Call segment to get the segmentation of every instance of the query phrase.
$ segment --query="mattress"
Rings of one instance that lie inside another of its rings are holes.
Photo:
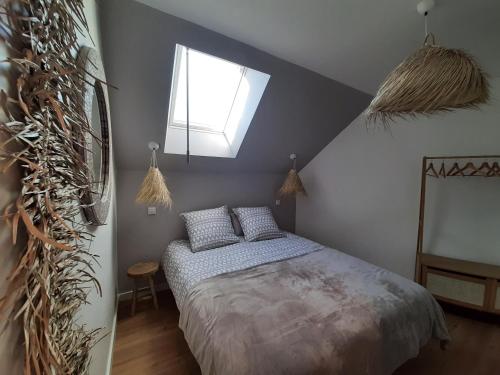
[[[421,286],[405,278],[346,254],[294,235],[289,234],[286,238],[252,243],[244,242],[218,249],[192,254],[187,243],[176,241],[169,246],[163,258],[163,268],[174,293],[180,312],[179,324],[203,374],[358,374],[390,374],[408,359],[416,356],[421,348],[432,337],[444,341],[450,340],[442,310],[429,292]]]

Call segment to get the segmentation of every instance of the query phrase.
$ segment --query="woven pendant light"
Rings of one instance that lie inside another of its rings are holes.
[[[450,49],[437,45],[434,35],[427,32],[427,22],[426,25],[426,35],[423,46],[406,59],[390,73],[382,84],[366,112],[368,121],[374,121],[381,120],[384,124],[398,117],[413,116],[419,114],[429,114],[461,108],[475,108],[479,105],[487,102],[489,98],[489,86],[486,75],[472,56],[460,49]],[[426,17],[429,10],[434,6],[434,1],[424,1],[419,4],[418,11]]]
[[[164,177],[158,167],[156,152],[159,147],[158,143],[153,142],[149,142],[149,148],[152,152],[151,163],[148,172],[143,181],[136,197],[136,203],[143,204],[161,205],[170,208],[172,204],[172,201],[170,193],[166,185]]]
[[[296,170],[296,154],[291,154],[290,158],[293,162],[293,167],[288,173],[286,178],[283,184],[279,190],[278,195],[283,198],[296,196],[296,194],[300,194],[307,195],[305,189],[299,176]]]

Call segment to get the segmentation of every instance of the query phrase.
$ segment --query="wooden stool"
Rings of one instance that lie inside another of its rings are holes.
[[[152,296],[155,308],[158,309],[158,304],[153,278],[154,274],[158,271],[159,267],[158,262],[141,262],[135,264],[128,269],[128,276],[134,280],[133,299],[131,312],[132,316],[134,316],[139,293],[141,292],[138,287],[138,280],[143,279],[147,279],[149,286],[151,296]]]

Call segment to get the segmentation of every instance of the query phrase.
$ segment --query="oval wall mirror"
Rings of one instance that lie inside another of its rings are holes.
[[[81,201],[84,214],[89,224],[94,225],[105,225],[109,209],[111,188],[110,183],[110,119],[107,90],[102,62],[95,49],[88,47],[82,47],[79,52],[77,63],[80,69],[85,72],[82,87],[84,100],[83,107],[90,129],[79,138],[81,143],[78,147],[82,156],[88,167],[87,172],[88,178],[91,183],[91,188],[84,191],[81,197]]]

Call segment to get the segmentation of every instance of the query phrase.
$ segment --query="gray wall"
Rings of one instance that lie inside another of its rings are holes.
[[[408,121],[398,120],[387,132],[383,129],[368,131],[362,117],[354,121],[300,172],[310,197],[297,199],[296,232],[396,272],[409,278],[413,278],[417,234],[421,161],[423,156],[452,155],[500,155],[500,78],[492,79],[492,102],[478,110],[461,110],[427,117],[421,116]],[[436,254],[471,260],[500,264],[500,179],[462,178],[456,177],[440,181],[430,179],[427,200],[425,251]]]
[[[153,139],[163,145],[165,135],[175,43],[179,43],[232,61],[269,74],[271,78],[236,159],[193,157],[191,165],[187,167],[183,157],[178,155],[163,155],[160,159],[160,165],[167,170],[227,172],[278,172],[285,173],[289,165],[288,155],[293,152],[298,153],[298,168],[302,167],[360,113],[366,106],[370,97],[366,94],[263,52],[244,44],[191,23],[130,0],[107,0],[102,3],[102,22],[105,59],[108,80],[120,89],[110,92],[118,169],[143,169],[145,163],[150,157],[146,144]]]
[[[289,231],[294,231],[295,223],[295,200],[282,200],[279,207],[275,206],[275,193],[279,188],[285,178],[284,174],[267,174],[261,173],[233,174],[166,172],[166,179],[174,201],[172,210],[157,208],[157,216],[147,216],[147,207],[134,204],[135,197],[146,171],[129,171],[121,170],[118,174],[117,184],[118,220],[118,232],[119,288],[121,292],[131,290],[132,284],[126,275],[128,267],[135,262],[149,260],[159,261],[169,242],[175,239],[187,238],[184,225],[178,214],[185,211],[217,207],[225,204],[230,207],[267,205],[273,209],[273,213],[278,224],[282,228]],[[156,280],[159,285],[165,281],[161,272]]]
[[[130,283],[126,276],[127,267],[138,260],[159,259],[170,240],[184,236],[183,225],[178,216],[178,212],[213,207],[224,204],[231,206],[254,205],[267,205],[274,208],[277,221],[282,228],[293,231],[295,219],[295,201],[285,203],[279,208],[273,207],[276,193],[290,167],[289,153],[298,153],[298,167],[303,166],[360,113],[371,98],[366,94],[246,45],[191,23],[130,0],[108,0],[101,3],[102,11],[101,23],[107,76],[110,83],[119,88],[110,92],[116,158],[118,169],[118,211],[119,287],[121,291],[130,290]],[[159,164],[173,193],[174,209],[170,212],[160,209],[156,217],[146,217],[146,207],[135,206],[134,199],[150,159],[147,143],[153,140],[163,145],[165,136],[174,52],[176,42],[209,53],[269,74],[271,78],[236,159],[193,157],[188,167],[183,156],[159,154]]]

